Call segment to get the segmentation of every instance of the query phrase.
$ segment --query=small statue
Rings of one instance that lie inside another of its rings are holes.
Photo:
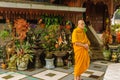
[[[111,61],[116,62],[117,60],[117,53],[113,52],[112,54],[112,58]]]
[[[9,61],[11,54],[12,56],[15,52],[15,45],[14,40],[12,40],[6,44],[5,49],[6,53],[7,61]]]

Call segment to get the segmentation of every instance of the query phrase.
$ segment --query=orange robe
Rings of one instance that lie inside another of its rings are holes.
[[[84,72],[86,71],[89,66],[90,60],[89,53],[88,55],[88,50],[81,46],[77,46],[73,44],[76,42],[79,42],[84,44],[88,43],[86,44],[90,45],[90,43],[87,37],[85,32],[83,32],[85,31],[77,27],[76,30],[75,28],[72,34],[72,40],[74,51],[75,66],[74,67],[74,76],[79,76]]]

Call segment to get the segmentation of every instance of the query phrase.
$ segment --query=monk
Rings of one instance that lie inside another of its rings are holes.
[[[81,80],[81,78],[80,78],[82,73],[84,73],[87,69],[89,67],[90,59],[88,52],[89,47],[90,43],[87,37],[86,33],[84,29],[85,24],[83,20],[79,20],[78,22],[78,26],[73,30],[72,35],[72,40],[74,52],[75,65],[74,66],[74,80]]]

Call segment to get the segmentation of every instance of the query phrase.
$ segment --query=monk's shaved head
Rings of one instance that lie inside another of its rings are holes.
[[[78,27],[83,29],[85,25],[84,20],[79,20],[78,23]]]
[[[83,23],[84,21],[83,20],[79,20],[78,23],[79,24]]]

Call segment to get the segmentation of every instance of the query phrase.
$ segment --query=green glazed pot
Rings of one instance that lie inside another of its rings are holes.
[[[103,55],[105,60],[110,60],[111,53],[110,50],[103,50]]]

